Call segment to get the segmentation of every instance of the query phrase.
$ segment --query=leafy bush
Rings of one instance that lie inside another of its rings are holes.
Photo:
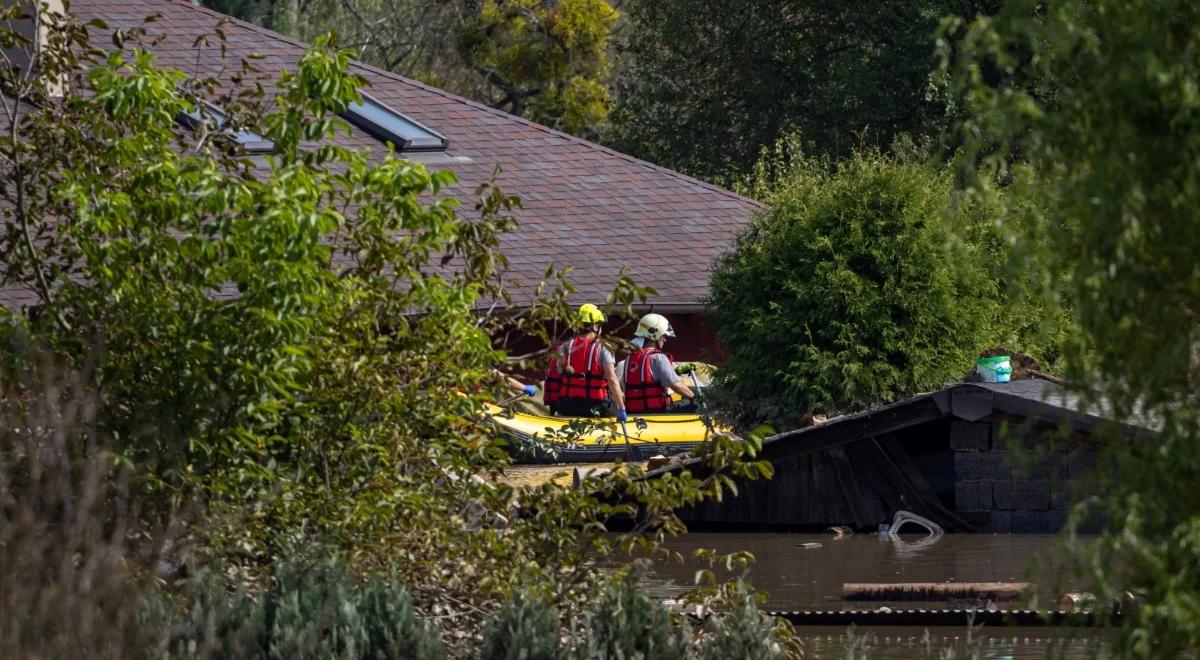
[[[208,572],[200,573],[192,582],[185,608],[153,610],[165,618],[172,635],[163,642],[163,656],[192,657],[197,655],[228,658],[256,657],[275,658],[313,657],[320,658],[373,658],[393,660],[435,660],[448,654],[435,629],[416,614],[410,593],[396,581],[374,577],[363,583],[354,579],[343,561],[327,558],[314,562],[294,558],[279,561],[268,589],[260,595],[253,595],[243,588],[228,591],[221,576]]]
[[[88,435],[98,403],[84,378],[68,375],[52,362],[35,361],[17,377],[12,373],[0,386],[0,658],[139,657],[154,640],[156,628],[144,625],[138,605],[144,586],[143,576],[158,563],[164,549],[177,539],[176,530],[151,530],[140,524],[137,502],[128,497],[128,471],[120,469],[112,452],[90,444]]]
[[[485,629],[478,655],[481,660],[557,660],[560,656],[560,632],[557,612],[541,598],[518,590],[502,607],[496,617]]]
[[[197,79],[158,67],[136,28],[112,35],[123,48],[107,53],[92,46],[87,26],[51,16],[48,41],[32,79],[0,66],[0,86],[18,121],[0,134],[0,261],[3,283],[36,293],[39,304],[18,312],[0,311],[0,376],[7,391],[45,354],[76,380],[69,391],[77,404],[91,406],[85,425],[55,431],[128,471],[132,538],[162,526],[182,507],[195,515],[165,561],[183,570],[206,564],[257,583],[288,577],[274,566],[288,547],[329,546],[348,562],[353,576],[387,575],[454,632],[445,639],[458,652],[518,584],[531,583],[556,596],[561,617],[571,617],[612,577],[590,564],[631,546],[654,547],[666,534],[684,531],[673,509],[724,493],[729,477],[765,471],[743,461],[753,447],[727,436],[715,437],[704,457],[711,477],[645,481],[637,467],[590,480],[586,489],[508,487],[501,478],[509,462],[504,443],[480,413],[495,367],[507,357],[491,340],[500,331],[544,337],[551,320],[567,318],[569,283],[549,272],[546,294],[515,306],[504,286],[500,236],[514,226],[517,201],[489,183],[476,190],[476,218],[461,217],[445,190],[456,178],[398,157],[347,150],[327,139],[344,126],[338,114],[360,95],[346,55],[320,39],[292,70],[271,81],[249,62],[229,63],[236,80]],[[327,614],[326,605],[384,608],[343,590],[341,578],[321,579],[278,596],[262,625],[290,621],[286,630],[216,635],[246,648],[322,648],[336,655],[355,645],[386,647],[404,634],[359,624],[363,612]],[[219,103],[226,123],[182,130],[175,118],[205,101]],[[225,135],[232,128],[252,130],[275,143],[273,154],[252,158]],[[623,278],[614,284],[613,305],[624,305],[645,292]],[[608,534],[607,520],[633,520],[630,533]],[[214,619],[217,627],[256,620],[240,613]],[[69,454],[64,470],[81,470],[91,457]],[[14,416],[30,411],[34,398],[16,398]],[[56,524],[53,510],[42,510],[34,526]],[[115,485],[115,470],[104,472],[98,488]],[[80,523],[101,527],[110,521],[84,517]],[[96,502],[94,489],[71,500]],[[16,451],[7,434],[0,452]],[[0,531],[12,524],[5,508]],[[479,313],[486,300],[495,313]]]
[[[448,652],[427,620],[415,611],[410,594],[396,582],[373,579],[364,583],[353,579],[341,559],[304,560],[294,557],[280,562],[268,588],[256,597],[243,588],[229,590],[219,572],[204,572],[192,579],[184,600],[173,604],[164,599],[150,600],[143,619],[159,637],[155,655],[163,657],[366,658],[417,660],[444,658]],[[557,609],[532,590],[516,590],[487,622],[475,649],[458,655],[486,660],[658,660],[739,660],[774,660],[801,655],[792,635],[777,630],[777,622],[759,611],[754,597],[741,582],[720,599],[727,607],[707,617],[697,644],[687,618],[675,617],[641,590],[635,577],[630,576],[591,596],[583,619],[563,626]]]
[[[959,211],[969,221],[953,235],[944,219],[950,209],[951,177],[912,159],[886,157],[868,150],[835,167],[794,152],[783,166],[761,167],[755,189],[770,205],[718,265],[711,281],[718,336],[731,353],[729,364],[718,373],[727,409],[743,421],[767,420],[785,426],[799,422],[808,413],[845,411],[885,402],[897,396],[935,388],[968,372],[978,351],[1018,335],[998,274],[1007,261],[990,228],[990,210],[975,203]]]
[[[1200,60],[1190,54],[1200,48],[1200,5],[1182,0],[1067,0],[1053,3],[1013,0],[990,21],[947,20],[943,51],[944,70],[968,112],[961,125],[964,188],[988,191],[1003,187],[1010,202],[1005,225],[1024,259],[1023,268],[1045,285],[1048,301],[1072,309],[1076,334],[1062,362],[1082,401],[1116,418],[1155,428],[1155,438],[1143,443],[1118,430],[1110,434],[1103,479],[1091,504],[1104,512],[1109,527],[1099,540],[1074,544],[1100,603],[1123,602],[1131,590],[1142,604],[1124,609],[1119,633],[1111,638],[1115,657],[1180,657],[1194,652],[1200,642],[1200,498],[1194,497],[1200,463],[1200,357],[1197,340],[1200,276],[1196,255],[1200,250],[1200,162],[1197,158],[1200,110],[1194,90],[1200,82]]]
[[[686,623],[673,623],[670,614],[662,604],[652,600],[639,590],[635,575],[631,572],[624,580],[611,586],[596,599],[585,615],[573,657],[577,660],[657,659],[666,660],[678,659],[683,660],[689,657],[690,631]]]
[[[703,638],[698,654],[699,660],[719,660],[729,658],[752,658],[766,660],[779,660],[788,656],[776,635],[776,621],[761,612],[753,596],[745,591],[741,591],[739,600],[734,602],[731,608],[719,615],[711,617],[703,626]]]

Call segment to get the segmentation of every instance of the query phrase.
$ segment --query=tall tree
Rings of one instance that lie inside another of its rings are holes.
[[[790,131],[797,131],[814,144],[818,153],[847,155],[862,142],[886,147],[899,132],[921,137],[941,131],[946,106],[930,90],[930,74],[935,65],[934,34],[942,16],[951,13],[972,14],[989,4],[978,0],[886,0],[864,3],[805,0],[709,0],[684,3],[636,0],[626,6],[630,21],[628,33],[621,39],[616,99],[608,141],[619,149],[705,178],[744,172],[754,163],[761,149]]]
[[[457,612],[440,620],[466,632],[520,584],[554,599],[566,622],[579,619],[582,606],[612,574],[595,564],[635,546],[649,553],[665,534],[685,531],[672,510],[726,492],[729,476],[770,475],[770,465],[740,461],[760,444],[710,433],[707,477],[646,481],[637,467],[589,477],[581,488],[511,487],[498,478],[510,461],[480,406],[507,355],[492,342],[504,332],[538,333],[567,315],[565,281],[524,307],[508,303],[499,239],[515,226],[516,200],[489,184],[476,189],[478,216],[457,215],[458,199],[442,194],[456,177],[389,154],[380,158],[336,144],[346,106],[361,99],[347,56],[318,39],[293,71],[249,77],[238,84],[160,67],[143,44],[153,38],[135,28],[92,43],[101,25],[48,14],[48,36],[27,74],[0,66],[0,286],[32,292],[38,305],[0,311],[0,656],[56,657],[72,653],[4,653],[8,639],[39,635],[19,612],[45,610],[38,594],[72,585],[52,576],[87,574],[84,602],[121,610],[92,591],[94,567],[113,566],[107,535],[133,545],[154,522],[184,508],[194,512],[172,555],[225,558],[248,570],[220,570],[242,581],[293,543],[308,558],[323,545],[366,571],[389,567],[389,580],[404,582],[423,611]],[[349,645],[343,624],[301,614],[299,627],[277,638],[284,645],[320,630]],[[41,557],[42,537],[62,540],[58,563],[17,564],[12,558]],[[318,584],[310,602],[333,602],[344,615],[362,611]],[[0,44],[17,40],[5,25],[21,8],[0,8]],[[636,517],[636,524],[619,536],[595,521]],[[642,292],[622,277],[611,299],[629,301]],[[84,567],[73,573],[10,570],[30,566]],[[405,634],[392,608],[386,635]],[[17,592],[10,587],[22,577],[40,587]],[[236,632],[221,649],[238,656]],[[516,503],[538,515],[509,517]],[[351,655],[371,655],[358,640]]]
[[[606,120],[610,104],[607,82],[610,66],[607,49],[619,14],[606,0],[400,0],[392,3],[375,0],[204,0],[207,6],[310,41],[328,31],[337,31],[341,43],[365,62],[434,84],[495,107],[574,133],[591,133]]]
[[[1021,272],[1041,275],[1051,299],[1074,308],[1080,343],[1064,360],[1083,397],[1102,400],[1108,411],[1153,425],[1159,432],[1152,441],[1121,436],[1111,444],[1113,473],[1100,498],[1111,525],[1086,562],[1103,603],[1132,589],[1143,603],[1127,611],[1114,649],[1119,656],[1178,657],[1200,644],[1200,499],[1195,495],[1200,476],[1200,263],[1200,92],[1200,5],[1186,0],[1064,0],[1052,3],[1013,0],[994,20],[949,23],[948,37],[959,43],[958,55],[944,58],[969,112],[961,130],[966,143],[964,173],[973,188],[989,190],[1005,184],[1015,205],[1006,219],[1023,257]],[[1032,94],[1030,88],[1054,90],[1052,94]],[[1009,84],[1015,79],[1032,81],[1033,86]],[[983,175],[971,176],[981,164]]]

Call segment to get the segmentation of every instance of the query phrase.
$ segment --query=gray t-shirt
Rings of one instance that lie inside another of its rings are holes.
[[[657,383],[666,388],[680,380],[666,354],[662,353],[655,353],[650,360],[650,367],[653,378]],[[621,361],[617,368],[617,372],[623,387],[626,382],[626,371],[628,363],[628,359]]]
[[[615,365],[615,360],[611,351],[606,347],[600,345],[600,353],[599,360],[601,369],[609,365]],[[573,341],[568,341],[563,343],[559,350],[559,356],[560,372],[568,363],[568,351]]]

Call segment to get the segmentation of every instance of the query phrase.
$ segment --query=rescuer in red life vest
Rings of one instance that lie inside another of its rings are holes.
[[[559,344],[551,348],[548,366],[543,379],[543,401],[552,415],[558,415],[558,402],[561,394],[562,374],[559,367],[559,353],[563,346]]]
[[[682,382],[675,370],[673,360],[661,350],[665,345],[667,337],[674,337],[675,333],[666,318],[658,314],[651,313],[642,317],[635,332],[634,345],[638,348],[624,363],[623,377],[625,389],[625,402],[629,413],[695,412],[697,408],[692,389]],[[672,390],[680,394],[682,401],[672,402],[670,394]]]
[[[577,318],[579,334],[561,346],[551,369],[557,369],[559,377],[556,395],[549,395],[555,399],[556,414],[571,417],[585,417],[615,415],[621,423],[627,420],[624,399],[616,374],[614,357],[610,351],[602,345],[599,338],[605,318],[603,314],[594,304],[584,304],[579,309]],[[548,374],[545,390],[548,394],[554,384]]]

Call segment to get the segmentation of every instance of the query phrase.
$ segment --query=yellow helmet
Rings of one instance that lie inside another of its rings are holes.
[[[604,315],[596,305],[588,303],[580,306],[578,310],[578,320],[583,325],[592,325],[604,323],[606,319]]]

